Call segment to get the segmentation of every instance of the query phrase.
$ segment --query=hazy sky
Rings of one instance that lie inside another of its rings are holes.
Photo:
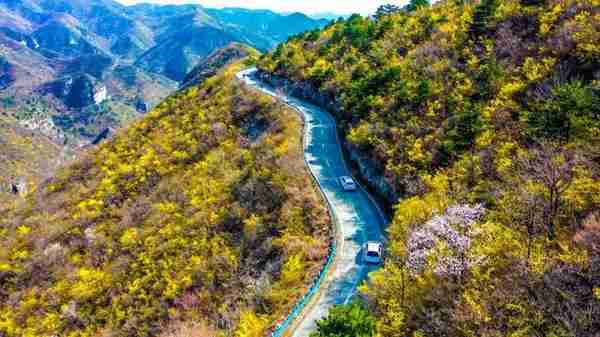
[[[177,4],[194,3],[209,7],[221,8],[226,7],[238,7],[256,9],[269,9],[279,12],[288,12],[297,11],[309,14],[328,12],[333,12],[337,14],[359,13],[364,14],[369,14],[374,13],[378,6],[389,3],[399,5],[404,5],[409,0],[117,0],[125,4],[131,4],[144,2],[148,2],[166,4]]]

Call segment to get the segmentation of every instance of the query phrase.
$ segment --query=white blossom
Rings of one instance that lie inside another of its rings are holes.
[[[431,257],[439,243],[444,243],[451,253],[439,258],[434,267],[434,272],[439,275],[459,275],[474,264],[468,260],[466,256],[471,246],[473,233],[473,225],[482,219],[485,210],[482,205],[471,206],[467,205],[457,205],[447,209],[444,215],[434,217],[418,229],[412,232],[409,237],[408,246],[408,255],[407,262],[408,266],[413,273],[422,273],[427,265],[429,257]]]
[[[95,242],[98,238],[94,229],[94,228],[89,227],[84,230],[84,234],[86,239],[89,243],[91,243]]]

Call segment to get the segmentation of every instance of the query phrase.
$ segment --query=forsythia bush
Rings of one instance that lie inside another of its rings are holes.
[[[193,327],[192,323],[210,322],[199,330],[210,331],[211,336],[260,336],[285,316],[318,272],[326,257],[330,225],[325,206],[314,188],[302,158],[300,118],[272,99],[248,90],[233,78],[242,66],[240,62],[203,84],[172,96],[145,117],[60,173],[34,193],[19,207],[0,211],[0,335],[8,337],[35,336],[166,336],[176,327]]]
[[[467,1],[442,0],[414,11],[383,11],[375,18],[352,17],[336,21],[323,30],[293,37],[276,52],[263,56],[259,63],[260,70],[308,84],[337,104],[335,114],[351,150],[369,160],[388,186],[382,191],[394,207],[385,267],[371,276],[369,282],[361,287],[371,313],[378,322],[372,336],[590,336],[600,328],[600,302],[597,297],[600,284],[600,227],[598,223],[600,176],[600,71],[599,49],[600,3],[596,0],[499,1],[495,0]],[[328,335],[344,334],[342,325]],[[333,310],[336,317],[350,308]],[[322,322],[324,326],[336,321],[332,318]],[[349,314],[340,321],[352,320]]]

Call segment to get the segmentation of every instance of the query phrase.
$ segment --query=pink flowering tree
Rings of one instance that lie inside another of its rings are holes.
[[[435,274],[441,276],[461,276],[471,266],[476,262],[468,258],[468,252],[471,247],[472,239],[474,235],[474,225],[481,220],[485,212],[483,205],[470,206],[466,205],[457,205],[447,209],[443,215],[435,216],[422,226],[410,233],[407,244],[407,258],[406,265],[412,274],[419,274],[432,267]]]

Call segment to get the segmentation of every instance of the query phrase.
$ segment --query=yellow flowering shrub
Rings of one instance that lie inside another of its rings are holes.
[[[361,169],[368,165],[368,179],[393,210],[393,221],[389,226],[385,266],[360,287],[372,315],[377,319],[378,336],[444,335],[449,336],[528,336],[536,333],[557,336],[569,336],[592,330],[600,321],[595,318],[583,320],[574,317],[588,317],[584,309],[569,314],[560,309],[565,297],[578,303],[574,307],[600,309],[600,303],[590,301],[590,280],[600,277],[591,264],[597,259],[596,230],[582,224],[600,205],[598,186],[598,138],[600,134],[598,72],[600,12],[598,0],[500,1],[445,1],[413,10],[383,11],[369,20],[356,15],[330,25],[323,32],[300,35],[278,49],[285,50],[292,45],[305,63],[286,66],[290,59],[278,51],[262,57],[257,67],[269,73],[277,63],[276,74],[294,81],[309,81],[330,102],[344,139],[349,143],[353,158],[361,158]],[[485,207],[484,221],[458,228],[450,227],[439,217],[447,210],[465,209],[468,205]],[[325,67],[333,72],[324,84],[306,74]],[[437,232],[428,237],[420,228],[437,224]],[[451,250],[468,246],[468,253],[454,257]],[[454,273],[446,273],[438,268],[440,262]],[[418,261],[424,270],[410,268]]]
[[[0,335],[10,337],[33,336],[98,336],[102,334],[129,336],[156,336],[176,322],[214,322],[207,328],[213,335],[262,336],[268,328],[285,316],[320,269],[328,250],[329,218],[324,204],[311,181],[302,157],[301,122],[296,113],[276,103],[274,99],[253,92],[235,80],[234,76],[243,66],[240,62],[201,85],[171,96],[145,117],[65,169],[18,207],[2,214],[0,223]],[[268,282],[285,301],[268,300],[270,295],[262,282]],[[269,272],[256,273],[266,265],[278,266],[278,261],[287,261]],[[251,136],[251,128],[260,124],[259,137]],[[246,299],[268,299],[267,306]],[[219,316],[222,324],[212,321]]]

